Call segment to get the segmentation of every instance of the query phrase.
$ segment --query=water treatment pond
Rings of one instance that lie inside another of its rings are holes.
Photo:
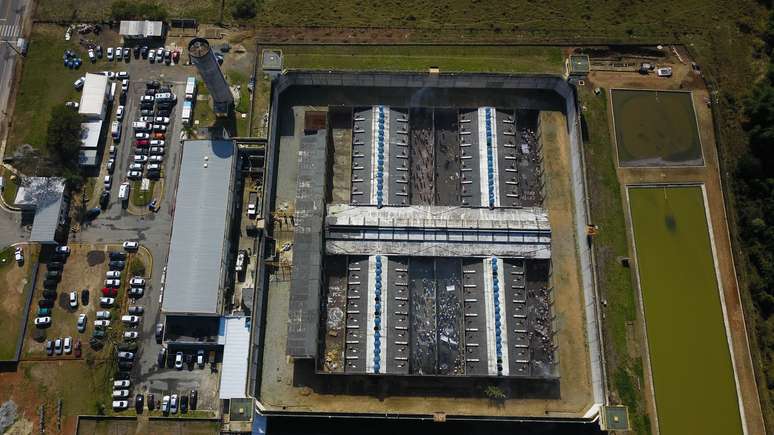
[[[700,186],[671,187],[655,186],[651,187],[630,187],[628,191],[641,290],[643,299],[660,434],[665,435],[690,433],[728,435],[742,434],[734,377],[716,277],[702,190]]]
[[[661,91],[613,89],[612,94],[612,103],[616,141],[620,165],[626,167],[679,166],[699,166],[703,164],[703,160],[697,123],[691,93],[679,91]]]

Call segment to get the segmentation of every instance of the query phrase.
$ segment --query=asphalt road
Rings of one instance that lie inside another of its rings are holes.
[[[17,55],[14,49],[8,46],[9,43],[15,47],[17,40],[21,34],[21,27],[26,14],[30,8],[29,6],[30,0],[3,0],[0,4],[0,123],[4,124],[6,120],[6,116],[7,102],[10,91],[13,75],[13,68]]]

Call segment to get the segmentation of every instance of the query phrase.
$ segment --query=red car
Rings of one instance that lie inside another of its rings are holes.
[[[140,147],[149,146],[150,144],[150,140],[146,139],[139,139],[141,140],[136,140],[136,146]]]
[[[108,297],[113,297],[117,296],[117,289],[115,288],[102,287],[102,292],[103,296]]]
[[[154,133],[153,134],[153,138],[156,139],[165,139],[165,134],[161,132],[156,132]]]
[[[79,340],[77,340],[75,344],[74,353],[75,357],[80,358],[82,353],[81,352],[81,341]]]

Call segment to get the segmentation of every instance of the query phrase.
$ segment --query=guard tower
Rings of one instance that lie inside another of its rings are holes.
[[[234,101],[233,96],[208,41],[203,38],[194,38],[189,43],[188,48],[191,61],[197,68],[205,83],[213,99],[213,109],[217,117],[227,117],[230,113],[234,105]]]

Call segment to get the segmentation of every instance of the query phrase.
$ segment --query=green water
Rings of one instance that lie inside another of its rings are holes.
[[[659,166],[682,165],[699,165],[703,163],[701,148],[691,94],[687,92],[628,90],[617,89],[612,91],[612,100],[614,115],[617,148],[621,166]]]
[[[721,435],[742,434],[735,384],[721,308],[701,187],[656,187],[652,188],[628,188],[641,286],[643,297],[660,432],[664,435],[682,434]]]

